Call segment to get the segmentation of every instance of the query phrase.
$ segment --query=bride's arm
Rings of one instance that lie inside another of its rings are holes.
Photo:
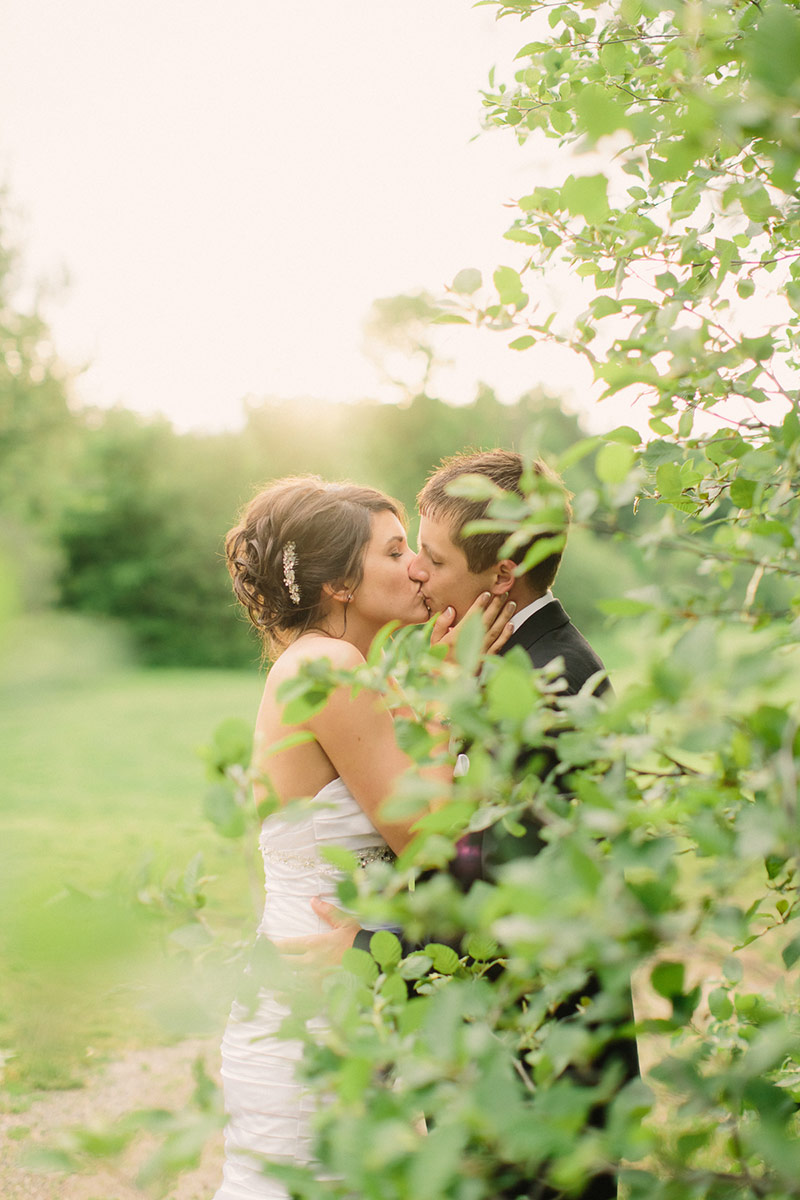
[[[324,708],[306,723],[361,808],[392,849],[399,854],[412,839],[411,827],[424,810],[403,821],[388,821],[381,814],[383,803],[392,794],[400,775],[417,764],[397,746],[392,718],[383,696],[363,688],[356,695],[344,684],[332,692]],[[325,648],[334,668],[348,670],[363,664],[364,658],[353,645],[341,641],[331,641]],[[452,780],[452,763],[444,761],[421,769],[427,777],[441,780],[444,786]],[[441,729],[441,749],[443,757],[447,748],[447,730]]]

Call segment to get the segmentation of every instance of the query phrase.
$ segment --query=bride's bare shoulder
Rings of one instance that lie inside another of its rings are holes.
[[[365,659],[357,647],[346,641],[321,635],[308,634],[298,639],[283,651],[270,668],[268,679],[274,687],[297,674],[303,663],[327,658],[335,669],[352,669],[364,663]]]

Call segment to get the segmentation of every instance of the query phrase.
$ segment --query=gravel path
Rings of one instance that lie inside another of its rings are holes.
[[[192,1074],[192,1063],[201,1056],[211,1077],[218,1077],[218,1041],[190,1040],[177,1045],[131,1051],[122,1058],[94,1069],[82,1088],[36,1094],[26,1111],[0,1113],[0,1196],[5,1200],[141,1200],[147,1194],[134,1184],[136,1173],[153,1143],[142,1136],[112,1169],[94,1166],[81,1173],[68,1175],[33,1171],[24,1166],[24,1156],[32,1147],[56,1145],[59,1131],[74,1125],[103,1126],[129,1111],[141,1108],[167,1108],[178,1110],[189,1101],[195,1086]],[[222,1140],[221,1133],[210,1140],[198,1169],[185,1172],[166,1194],[166,1200],[211,1200],[221,1178]]]

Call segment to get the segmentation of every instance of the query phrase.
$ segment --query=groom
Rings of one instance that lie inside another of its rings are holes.
[[[515,572],[532,545],[541,538],[564,538],[571,513],[568,495],[560,478],[539,459],[529,465],[530,483],[537,485],[546,508],[559,514],[555,523],[519,548],[513,558],[499,558],[507,533],[491,532],[463,535],[467,526],[486,517],[490,502],[451,494],[452,485],[467,475],[482,476],[503,493],[521,497],[525,465],[519,453],[497,450],[457,455],[444,461],[428,479],[417,499],[420,513],[419,550],[409,569],[410,577],[419,583],[431,613],[452,607],[457,622],[483,591],[515,601],[516,609],[511,621],[514,631],[500,655],[519,645],[538,669],[560,657],[565,685],[563,694],[574,695],[592,678],[594,694],[601,695],[610,688],[602,661],[573,624],[551,590],[561,561],[562,549],[554,550],[521,575]],[[495,833],[487,831],[460,840],[451,870],[464,887],[489,875]],[[538,852],[542,844],[532,827],[525,838],[507,841],[514,857]]]
[[[474,500],[451,494],[450,487],[465,475],[483,476],[501,491],[521,498],[524,463],[519,453],[494,450],[450,457],[433,472],[417,498],[420,512],[419,551],[409,568],[410,577],[420,584],[430,611],[442,611],[449,606],[455,610],[454,621],[459,620],[483,591],[515,601],[514,634],[500,653],[520,644],[536,667],[543,667],[560,655],[563,659],[567,694],[576,694],[590,678],[600,672],[594,690],[599,696],[609,687],[602,662],[570,620],[551,590],[561,559],[561,550],[554,550],[520,576],[515,571],[532,544],[540,538],[564,535],[571,513],[568,497],[560,478],[538,459],[530,465],[529,471],[544,492],[548,508],[557,508],[563,513],[561,530],[552,527],[534,536],[510,558],[499,558],[507,533],[484,532],[464,537],[464,527],[487,516],[489,500]]]
[[[601,660],[572,622],[551,590],[561,559],[562,549],[555,549],[522,574],[515,573],[534,540],[563,533],[571,515],[568,495],[560,479],[543,462],[535,461],[526,468],[547,500],[546,507],[560,509],[563,519],[562,529],[547,528],[521,547],[512,558],[499,558],[507,534],[491,532],[464,535],[465,526],[486,517],[490,502],[451,494],[451,485],[464,476],[481,475],[509,496],[522,497],[526,465],[519,453],[497,450],[458,455],[444,461],[432,474],[418,496],[420,516],[418,552],[409,567],[409,576],[419,583],[431,613],[452,609],[455,624],[483,592],[515,601],[514,632],[499,653],[503,655],[516,645],[525,650],[534,668],[542,668],[559,658],[565,685],[562,694],[575,695],[587,684],[598,697],[611,688]],[[465,889],[478,879],[491,878],[493,861],[537,853],[542,846],[535,823],[530,822],[522,838],[508,838],[500,846],[492,829],[466,836],[458,842],[456,856],[449,869]],[[321,936],[342,943],[336,957],[350,944],[368,950],[371,931],[358,929],[353,940],[354,927],[333,906],[315,900],[314,910],[334,927],[330,935]],[[610,1170],[588,1180],[579,1200],[610,1200],[618,1194],[616,1176]],[[622,1039],[609,1053],[620,1063],[625,1080],[639,1074],[635,1042]],[[533,1193],[542,1200],[558,1195],[543,1183],[535,1183]],[[597,991],[597,981],[588,981],[581,993]],[[567,1018],[573,1009],[568,1000],[559,1015]],[[603,1114],[595,1115],[601,1125]]]

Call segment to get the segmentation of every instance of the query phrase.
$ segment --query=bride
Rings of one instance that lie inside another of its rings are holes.
[[[226,540],[226,557],[235,592],[273,659],[256,721],[254,765],[283,805],[310,797],[290,818],[279,810],[264,820],[259,841],[265,869],[266,904],[257,934],[268,940],[307,938],[330,930],[312,907],[312,899],[334,900],[338,875],[319,851],[333,845],[349,849],[361,865],[400,852],[412,837],[408,823],[385,820],[380,813],[399,776],[413,764],[395,742],[391,713],[374,693],[337,687],[322,710],[299,726],[284,725],[277,691],[309,661],[327,658],[336,669],[352,669],[363,663],[376,633],[389,622],[422,623],[429,615],[418,583],[408,576],[412,556],[398,503],[374,489],[307,478],[282,479],[255,496]],[[272,992],[261,990],[255,1012],[235,1001],[222,1044],[222,1073],[227,1115],[224,1178],[214,1200],[287,1200],[287,1189],[261,1172],[264,1161],[306,1163],[311,1159],[310,1102],[294,1073],[302,1052],[300,1043],[280,1038],[278,1031],[288,1012]],[[509,635],[507,606],[481,598],[474,607],[483,610],[486,648],[498,649]],[[457,631],[449,609],[434,624],[431,640],[453,646]],[[308,730],[312,738],[268,754],[295,729]]]

